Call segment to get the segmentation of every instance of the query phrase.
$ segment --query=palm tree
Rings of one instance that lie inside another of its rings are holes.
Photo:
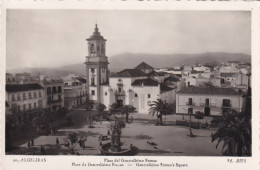
[[[131,105],[123,105],[120,109],[121,113],[125,115],[126,117],[126,123],[128,123],[129,113],[132,113],[136,111],[136,108]]]
[[[216,149],[220,143],[224,141],[223,145],[222,150],[223,155],[234,156],[241,156],[245,155],[250,156],[251,154],[251,120],[247,113],[239,113],[235,110],[231,109],[228,111],[223,113],[222,116],[213,119],[212,122],[213,125],[217,125],[219,127],[216,133],[212,134],[212,142],[216,141],[217,139],[217,142]]]
[[[155,113],[157,117],[160,125],[164,124],[162,123],[162,119],[163,115],[166,115],[171,113],[172,111],[172,109],[169,104],[168,104],[164,101],[161,99],[157,99],[155,102],[154,100],[150,106],[149,113],[150,114],[155,115]]]
[[[74,149],[79,142],[80,138],[77,134],[78,133],[73,132],[75,133],[68,134],[66,138],[64,140],[65,146],[67,146],[70,150],[72,155],[73,153],[74,155]]]

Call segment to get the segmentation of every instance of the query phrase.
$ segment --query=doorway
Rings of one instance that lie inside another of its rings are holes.
[[[210,114],[210,107],[205,107],[204,110],[204,114],[207,116],[211,115]]]

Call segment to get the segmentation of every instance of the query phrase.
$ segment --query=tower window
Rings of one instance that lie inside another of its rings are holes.
[[[95,71],[95,69],[93,68],[91,68],[91,73],[94,73]]]
[[[95,78],[93,76],[91,79],[91,85],[95,85]]]
[[[151,94],[147,94],[149,95],[146,97],[151,98]]]
[[[105,92],[105,96],[107,96],[107,92]]]
[[[95,96],[93,95],[95,95],[95,90],[91,90],[91,95]]]
[[[135,93],[135,97],[138,97],[138,95],[139,94]]]

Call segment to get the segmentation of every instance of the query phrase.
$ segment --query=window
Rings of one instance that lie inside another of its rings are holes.
[[[107,96],[107,92],[105,92],[105,96]]]
[[[188,114],[193,114],[193,108],[188,108]]]
[[[135,97],[138,97],[137,93],[135,93]]]
[[[95,95],[95,90],[91,90],[91,95]]]
[[[231,107],[231,103],[229,99],[223,99],[223,103],[222,106],[225,107]]]
[[[95,78],[93,76],[91,79],[91,85],[95,85]]]
[[[120,79],[118,79],[118,82],[122,82],[122,80]]]
[[[52,87],[52,93],[56,93],[57,91],[56,92],[56,87]]]
[[[208,108],[209,104],[209,98],[206,98],[205,101],[205,106],[207,106]]]
[[[189,98],[188,101],[188,105],[192,105],[192,98]]]
[[[95,69],[93,68],[91,68],[91,73],[94,73],[95,71]]]
[[[21,100],[20,94],[17,94],[17,100]]]
[[[30,91],[29,94],[29,99],[33,98],[32,97]]]
[[[151,94],[147,94],[149,95],[146,97],[151,98]]]
[[[121,94],[122,90],[119,86],[118,91],[119,94],[120,92]]]
[[[62,91],[62,90],[61,86],[58,86],[58,93],[61,93]]]
[[[41,92],[39,92],[39,97],[41,97]]]
[[[47,90],[47,95],[50,94],[51,94],[51,87],[48,87]]]
[[[15,98],[13,93],[12,96],[12,101],[15,101]]]

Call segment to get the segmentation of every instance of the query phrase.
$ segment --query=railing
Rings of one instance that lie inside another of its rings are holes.
[[[62,101],[62,99],[58,99],[60,100],[54,100],[46,102],[49,104],[55,103],[58,103]]]
[[[117,89],[115,92],[115,95],[125,95],[125,91],[123,90],[122,89],[120,93]]]
[[[191,102],[186,102],[186,106],[190,106],[195,105]]]
[[[231,108],[231,104],[222,104],[222,108]]]

